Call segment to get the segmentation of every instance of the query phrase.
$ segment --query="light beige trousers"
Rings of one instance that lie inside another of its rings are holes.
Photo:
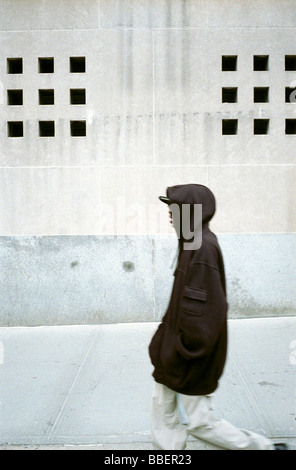
[[[152,441],[154,450],[184,450],[186,447],[186,441],[189,434],[220,447],[231,450],[275,450],[272,441],[259,434],[245,430],[237,428],[225,420],[215,418],[213,412],[211,395],[203,396],[191,396],[178,394],[165,386],[155,382],[152,399]]]

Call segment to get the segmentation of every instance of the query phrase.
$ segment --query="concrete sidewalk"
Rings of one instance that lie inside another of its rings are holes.
[[[109,325],[20,328],[0,328],[1,431],[0,436],[1,449],[91,449],[107,450],[152,449],[150,439],[150,404],[153,382],[148,354],[148,344],[157,326],[154,322]],[[215,396],[216,414],[241,427],[265,434],[277,442],[287,442],[291,449],[296,450],[296,358],[293,354],[296,349],[296,318],[292,317],[229,320],[229,351],[225,372]],[[190,439],[188,443],[188,449],[213,449],[206,443]]]

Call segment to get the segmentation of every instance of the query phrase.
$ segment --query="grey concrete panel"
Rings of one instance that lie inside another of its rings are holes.
[[[173,281],[173,272],[171,268],[178,244],[174,235],[164,237],[136,236],[124,237],[67,237],[1,237],[0,242],[1,270],[0,275],[1,298],[0,313],[1,326],[24,325],[86,324],[160,320],[168,304]],[[295,251],[295,234],[263,235],[220,235],[219,239],[225,260],[230,318],[290,315],[295,311],[295,267],[292,261],[292,255]]]
[[[19,120],[24,122],[24,136],[19,139],[7,138],[7,123],[3,122],[0,129],[2,146],[1,161],[3,166],[65,166],[153,164],[152,40],[150,32],[124,31],[79,31],[42,31],[43,42],[40,42],[40,32],[22,32],[17,35],[0,33],[1,43],[6,52],[0,61],[3,111],[5,111],[7,121]],[[6,74],[6,58],[16,55],[23,58],[23,74],[19,75]],[[40,138],[38,131],[38,120],[55,120],[55,136],[51,138]],[[7,106],[6,89],[23,89],[23,106]],[[53,89],[55,93],[55,106],[39,106],[38,89]],[[78,106],[70,105],[70,91],[73,87],[86,89],[86,104]],[[38,57],[54,57],[54,74],[38,74]],[[70,73],[69,60],[71,56],[86,57],[86,73]],[[73,138],[70,134],[70,120],[86,120],[86,136]],[[28,154],[24,160],[24,148]]]
[[[105,28],[164,28],[215,28],[219,29],[232,28],[264,28],[294,27],[296,11],[293,0],[284,0],[284,2],[259,0],[248,5],[242,0],[234,3],[230,0],[216,0],[212,1],[200,0],[189,0],[185,2],[181,0],[159,0],[139,2],[132,0],[116,1],[111,3],[107,0],[101,0],[101,26]]]
[[[4,53],[0,60],[3,112],[3,122],[0,128],[2,145],[1,162],[3,166],[44,165],[145,165],[154,163],[153,152],[157,163],[176,164],[276,164],[294,164],[294,135],[285,135],[285,119],[294,117],[294,104],[284,102],[285,87],[295,80],[293,71],[285,71],[284,58],[286,54],[295,54],[293,30],[273,28],[266,33],[266,29],[233,29],[230,36],[228,29],[184,29],[155,30],[139,29],[116,29],[51,31],[1,32],[1,43]],[[40,139],[38,135],[38,120],[50,118],[56,121],[56,135],[54,139]],[[24,132],[23,139],[8,139],[6,120],[24,120]],[[82,106],[71,106],[69,102],[69,89],[75,87],[87,88],[87,103]],[[15,55],[23,57],[24,73],[20,75],[6,74],[6,58]],[[85,119],[87,123],[87,137],[74,139],[70,135],[70,119]],[[73,55],[86,56],[86,74],[69,74],[69,57]],[[24,90],[24,106],[6,106],[6,89],[19,88]],[[238,70],[234,73],[221,71],[221,56],[225,54],[238,54]],[[38,60],[40,56],[53,56],[55,60],[55,74],[38,74]],[[38,88],[55,89],[55,106],[38,106]],[[270,118],[269,135],[253,136],[253,118]],[[238,136],[222,136],[222,118],[238,118]],[[253,54],[266,54],[270,55],[268,72],[253,72]],[[253,103],[253,86],[268,86],[270,90],[270,103]],[[238,86],[238,103],[221,103],[221,88],[223,87]]]
[[[146,0],[139,2],[132,0],[115,1],[112,5],[106,0],[101,0],[100,17],[101,28],[134,28],[138,29],[151,28],[167,28],[190,27],[203,27],[206,22],[206,0],[199,0],[198,2],[191,0],[185,2],[181,0]]]
[[[293,31],[288,29],[282,30],[270,30],[267,38],[265,30],[233,29],[230,35],[228,30],[199,30],[178,29],[178,30],[158,30],[154,32],[154,65],[155,85],[154,89],[156,117],[155,133],[156,137],[156,159],[160,161],[165,157],[184,164],[247,164],[294,164],[293,135],[285,135],[285,118],[293,118],[295,105],[285,102],[285,87],[294,81],[293,72],[285,71],[285,54],[293,54]],[[257,54],[269,54],[269,70],[265,72],[253,72],[253,56]],[[221,72],[221,59],[222,55],[237,55],[238,59],[237,72]],[[268,118],[270,122],[268,135],[253,135],[253,119]],[[237,135],[222,135],[222,119],[238,119],[238,128]],[[254,87],[269,87],[269,103],[254,103],[253,97]],[[222,103],[222,87],[238,87],[237,103]]]
[[[111,323],[121,321],[146,321],[154,318],[153,274],[151,240],[132,238],[112,239],[96,237],[33,237],[5,238],[1,238],[1,289],[3,293],[1,305],[1,324],[12,325],[38,325]]]
[[[284,233],[295,232],[295,223],[296,219],[295,208],[296,189],[294,184],[296,167],[292,166],[230,166],[209,167],[209,186],[217,198],[217,213],[213,222],[213,230],[219,233],[259,233]]]
[[[12,234],[33,235],[50,233],[55,234],[75,234],[100,233],[101,222],[100,217],[100,168],[81,168],[35,168],[31,168],[5,168],[0,171],[2,197],[6,202],[5,207],[0,216],[2,234],[8,235]]]
[[[261,316],[263,311],[272,315],[278,308],[282,313],[291,314],[295,311],[296,272],[292,254],[295,250],[296,239],[295,234],[235,235],[219,234],[218,238],[223,252],[224,258],[230,307],[230,311],[233,316]]]
[[[49,2],[41,2],[37,0],[30,0],[25,2],[10,0],[2,0],[0,7],[0,30],[7,31],[33,30],[52,29],[57,29],[94,28],[98,27],[99,21],[99,13],[97,0],[74,0],[63,2],[56,0],[52,0]]]
[[[214,0],[207,3],[207,26],[215,28],[234,28],[236,27],[251,28],[295,27],[296,8],[294,0],[285,0],[280,2],[276,0],[272,0],[267,2],[263,0],[256,0],[247,4],[242,0],[235,2],[235,3],[230,0]]]
[[[101,26],[109,28],[115,27],[120,28],[179,28],[183,27],[192,28],[249,28],[253,29],[263,27],[269,28],[280,27],[294,27],[296,14],[294,0],[285,0],[281,2],[274,0],[268,2],[260,0],[247,5],[243,0],[234,3],[230,0],[216,0],[212,1],[200,0],[191,0],[184,2],[180,0],[159,0],[139,2],[132,0],[116,1],[111,4],[106,0],[101,0]]]

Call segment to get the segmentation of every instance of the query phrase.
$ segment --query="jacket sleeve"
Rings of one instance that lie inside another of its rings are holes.
[[[228,304],[226,300],[225,287],[224,271],[221,272],[219,268],[203,262],[191,265],[189,274],[180,304],[179,319],[179,327],[177,343],[177,348],[180,355],[187,360],[205,357],[211,353],[225,324]]]

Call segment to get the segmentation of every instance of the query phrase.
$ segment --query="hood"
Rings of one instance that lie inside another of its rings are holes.
[[[170,200],[171,204],[175,203],[179,205],[185,204],[189,204],[192,206],[195,204],[202,204],[202,219],[203,223],[207,223],[211,220],[214,215],[216,208],[216,203],[215,198],[213,194],[210,189],[203,185],[197,184],[186,184],[182,185],[178,185],[167,188],[167,196]]]
[[[167,196],[170,200],[170,205],[175,204],[179,206],[180,212],[180,224],[176,229],[181,244],[183,244],[184,238],[188,241],[190,236],[186,236],[186,232],[197,233],[199,229],[204,229],[208,224],[214,215],[216,208],[215,198],[210,189],[203,185],[197,184],[185,184],[183,185],[178,185],[167,188]],[[184,233],[184,228],[180,231],[180,226],[182,227],[182,220],[184,217],[184,209],[183,205],[190,205],[190,227],[185,228],[185,236]],[[194,204],[202,205],[202,222],[199,216],[197,221],[194,215]]]

